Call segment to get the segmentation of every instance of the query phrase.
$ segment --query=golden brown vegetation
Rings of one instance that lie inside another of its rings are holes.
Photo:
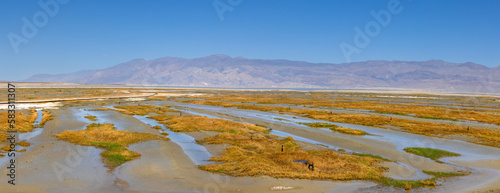
[[[266,127],[257,126],[253,124],[235,122],[223,119],[210,118],[202,116],[194,116],[189,115],[185,116],[175,116],[171,119],[165,122],[171,130],[175,132],[186,132],[204,130],[208,131],[227,132],[236,134],[260,132],[265,133],[269,132]]]
[[[43,116],[41,121],[39,125],[41,127],[43,127],[47,121],[52,120],[53,118],[52,116],[48,111],[44,110],[42,112],[42,116]]]
[[[413,114],[421,118],[435,119],[456,120],[460,119],[495,124],[500,125],[500,119],[496,118],[500,115],[498,108],[489,110],[491,112],[480,112],[486,110],[474,109],[457,109],[457,107],[451,107],[429,106],[410,104],[403,104],[405,105],[388,103],[385,101],[374,102],[370,101],[340,100],[336,100],[329,98],[295,98],[285,95],[239,95],[231,94],[233,95],[209,96],[198,96],[198,98],[203,98],[209,100],[217,100],[237,102],[253,102],[265,104],[280,104],[303,105],[308,105],[318,107],[358,109],[370,110],[381,113],[408,115]],[[229,104],[224,104],[228,107],[232,106]]]
[[[150,113],[164,114],[166,112],[179,112],[175,110],[169,108],[169,106],[160,107],[153,105],[135,105],[133,106],[115,106],[115,108],[122,109],[120,112],[131,115],[137,115],[142,116],[146,115]]]
[[[7,136],[5,132],[1,131],[0,132],[0,143],[1,143],[7,140]]]
[[[107,167],[111,169],[123,163],[139,157],[139,153],[127,149],[126,147],[131,144],[143,141],[154,140],[169,140],[166,138],[151,134],[134,132],[116,130],[113,124],[96,124],[94,123],[87,126],[87,129],[76,131],[65,131],[55,136],[61,139],[73,143],[86,146],[93,146],[105,149],[101,154],[103,161]]]
[[[317,122],[313,123],[300,123],[314,128],[327,128],[333,131],[334,131],[346,134],[355,135],[364,135],[369,134],[364,131],[357,129],[353,129],[346,127],[340,127],[336,125],[327,123],[322,123]]]
[[[26,141],[19,141],[21,142],[17,142],[16,144],[22,146],[23,147],[27,147],[31,145],[32,144]]]
[[[274,111],[282,113],[290,113],[296,116],[301,116],[321,120],[333,122],[347,123],[368,126],[383,128],[393,128],[392,125],[404,131],[417,134],[439,137],[445,137],[456,134],[459,134],[472,137],[465,140],[470,142],[485,145],[496,147],[500,147],[500,130],[482,129],[460,126],[452,124],[442,124],[404,119],[400,118],[393,118],[377,115],[355,114],[346,114],[332,113],[325,110],[301,109],[296,109],[292,108],[260,105],[256,106],[245,104],[238,104],[216,101],[208,101],[193,100],[189,101],[181,101],[183,102],[199,104],[229,107],[234,107],[242,109],[265,111]]]
[[[224,133],[208,138],[205,142],[213,144],[216,143],[228,143],[234,146],[228,148],[220,157],[214,157],[210,160],[218,162],[217,164],[203,165],[200,168],[211,172],[228,174],[234,176],[254,176],[267,175],[272,177],[283,178],[320,179],[341,180],[377,180],[381,178],[384,168],[375,166],[381,160],[367,157],[356,156],[345,154],[339,154],[331,150],[307,151],[303,150],[295,143],[294,139],[290,137],[282,139],[275,138],[272,136],[257,136],[253,139],[237,134]],[[310,171],[307,166],[302,163],[295,162],[294,160],[306,160],[311,163],[314,163],[314,171]],[[283,152],[280,150],[283,146]]]
[[[216,173],[222,173],[234,176],[254,176],[265,175],[282,178],[326,179],[337,180],[372,180],[385,185],[410,188],[424,186],[436,186],[435,178],[415,181],[396,180],[382,176],[382,172],[387,168],[378,166],[377,163],[388,160],[379,156],[364,154],[352,154],[338,153],[332,150],[306,151],[299,146],[292,137],[282,138],[274,135],[270,135],[265,127],[244,123],[239,123],[222,119],[217,119],[200,116],[182,116],[161,114],[156,116],[149,117],[165,124],[172,130],[178,132],[188,132],[204,130],[221,132],[220,133],[197,142],[201,144],[232,144],[220,157],[213,157],[209,160],[217,162],[213,164],[198,166],[204,170]],[[309,170],[307,166],[294,160],[306,160],[310,163],[315,163],[314,171]]]
[[[34,123],[36,120],[38,116],[36,110],[32,109],[29,115],[27,115],[21,112],[17,111],[15,114],[15,126],[14,130],[24,133],[25,132],[30,132],[32,131],[34,127]],[[11,125],[8,122],[8,114],[9,113],[5,112],[4,113],[0,113],[0,130],[6,131],[11,130],[9,126]]]
[[[83,118],[86,118],[91,121],[97,121],[98,120],[96,116],[88,115]]]
[[[294,139],[290,137],[282,139],[277,136],[268,134],[267,128],[251,124],[234,122],[223,119],[217,119],[200,116],[174,116],[173,118],[166,121],[166,123],[171,130],[177,132],[187,132],[203,130],[221,132],[218,134],[200,141],[198,143],[219,144],[224,143],[231,144],[232,147],[227,148],[221,157],[214,157],[210,159],[219,163],[199,166],[203,170],[219,173],[223,173],[235,176],[247,176],[268,175],[273,177],[288,178],[325,179],[340,180],[352,180],[356,179],[375,180],[382,177],[381,172],[385,169],[374,165],[381,161],[377,159],[346,154],[340,155],[332,150],[310,151],[302,150],[300,146],[296,144]],[[315,170],[311,171],[302,163],[293,162],[296,160],[306,160],[315,164]],[[283,152],[280,150],[283,146]]]

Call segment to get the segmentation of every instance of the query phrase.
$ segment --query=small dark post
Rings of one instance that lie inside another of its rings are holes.
[[[282,145],[281,151],[282,153],[284,149],[284,145]]]
[[[469,131],[469,125],[467,128],[467,131]]]

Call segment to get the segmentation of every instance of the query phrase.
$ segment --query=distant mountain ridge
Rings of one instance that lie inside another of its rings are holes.
[[[213,55],[205,57],[189,59],[174,57],[166,57],[153,60],[136,59],[104,69],[83,71],[66,74],[51,75],[45,74],[35,75],[23,81],[36,82],[61,82],[99,84],[134,84],[157,85],[198,86],[223,87],[266,87],[289,88],[351,88],[355,89],[366,88],[408,89],[451,92],[467,92],[500,93],[500,66],[491,68],[478,64],[469,62],[465,63],[451,63],[440,60],[418,61],[389,61],[377,60],[339,64],[323,63],[312,63],[300,61],[249,59],[238,57],[233,58],[225,55]]]

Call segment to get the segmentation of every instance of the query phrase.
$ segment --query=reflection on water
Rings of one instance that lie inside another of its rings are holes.
[[[334,145],[324,143],[310,139],[302,137],[295,135],[282,131],[275,130],[271,130],[270,133],[270,134],[275,135],[282,137],[293,137],[295,140],[309,143],[317,145],[320,145],[326,147],[330,149],[338,150],[340,148],[333,146]]]
[[[210,118],[215,118],[220,119],[220,117],[214,116],[209,114],[199,113],[200,112],[191,111],[184,109],[180,109],[174,108],[172,107],[171,109],[180,111],[188,113],[193,115],[197,115],[204,116]]]
[[[167,128],[162,124],[160,124],[155,120],[150,119],[143,116],[134,115],[134,117],[146,124],[153,126],[159,126],[163,129],[161,131],[168,133],[168,137],[173,142],[180,146],[186,155],[197,165],[202,165],[211,164],[214,162],[208,161],[212,156],[207,150],[204,146],[197,144],[194,138],[186,134],[174,132]]]
[[[288,115],[283,115],[274,113],[250,110],[239,109],[186,103],[178,103],[178,106],[185,106],[195,109],[199,109],[233,115],[233,116],[242,117],[266,121],[272,123],[279,123],[285,125],[295,124],[297,129],[298,128],[316,132],[318,129],[311,129],[302,125],[298,126],[300,122],[305,122],[309,123],[314,122],[321,122],[333,124],[343,127],[349,127],[349,128],[362,130],[372,135],[358,136],[350,136],[346,134],[330,133],[337,136],[341,136],[354,139],[359,138],[365,138],[372,139],[393,144],[400,151],[407,147],[427,147],[446,150],[463,154],[459,157],[447,158],[451,160],[474,161],[488,159],[500,159],[500,154],[491,152],[498,152],[497,148],[473,144],[457,140],[438,138],[415,134],[387,129],[350,124],[324,121],[301,117],[296,117]]]
[[[43,130],[43,128],[36,128],[31,132],[23,133],[19,133],[19,135],[18,136],[20,141],[27,140],[28,140],[41,134]],[[38,116],[34,123],[34,126],[39,126],[40,123],[43,118],[42,110],[41,109],[37,109]]]

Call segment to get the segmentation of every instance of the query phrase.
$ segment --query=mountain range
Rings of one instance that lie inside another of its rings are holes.
[[[30,82],[60,82],[98,84],[128,84],[223,87],[232,87],[301,88],[365,89],[405,89],[448,92],[465,92],[500,93],[500,66],[491,68],[475,63],[452,63],[440,60],[418,61],[394,61],[374,60],[368,61],[336,64],[328,63],[312,63],[301,61],[252,59],[222,55],[214,55],[205,57],[189,59],[174,57],[166,57],[152,60],[136,59],[104,69],[81,71],[73,73],[52,75],[46,74],[35,75],[23,81]]]

